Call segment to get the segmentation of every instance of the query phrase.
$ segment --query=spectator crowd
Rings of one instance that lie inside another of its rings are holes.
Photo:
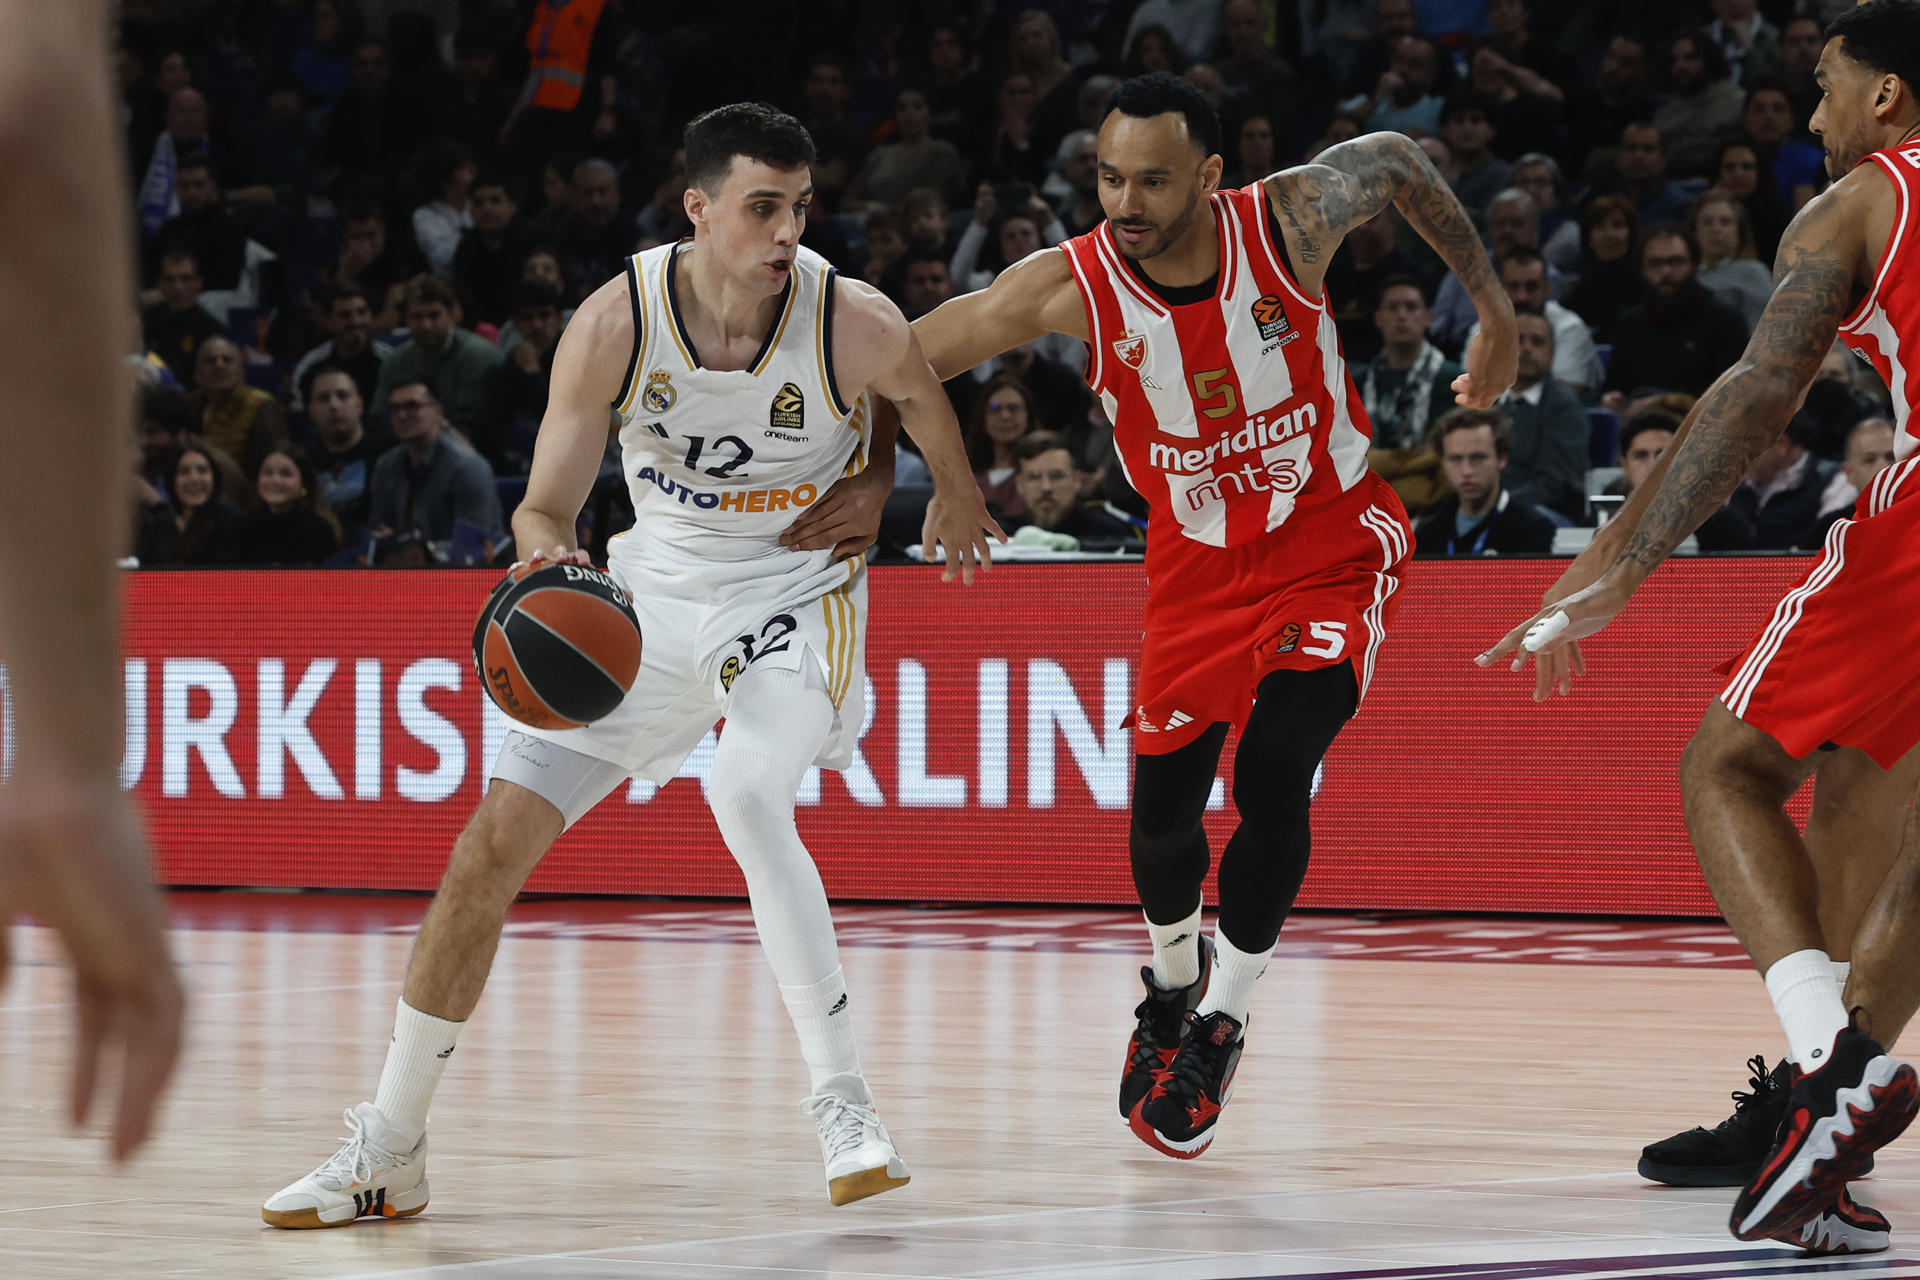
[[[1519,381],[1492,410],[1457,410],[1450,391],[1477,319],[1461,285],[1392,209],[1354,231],[1326,274],[1333,317],[1374,434],[1371,462],[1414,512],[1419,555],[1531,554],[1575,548],[1653,468],[1697,396],[1738,357],[1770,293],[1772,258],[1789,219],[1829,181],[1811,122],[1823,23],[1852,0],[1048,0],[1033,5],[903,3],[679,6],[620,0],[123,0],[117,61],[134,218],[140,236],[138,482],[127,547],[142,565],[481,564],[512,556],[507,520],[523,488],[558,341],[575,307],[638,250],[687,236],[680,130],[695,113],[732,100],[772,100],[807,125],[819,154],[803,243],[918,315],[1100,222],[1095,134],[1119,79],[1157,69],[1185,76],[1217,106],[1225,125],[1226,185],[1245,185],[1371,130],[1414,137],[1477,222],[1519,319]],[[1146,511],[1116,463],[1110,422],[1084,384],[1082,344],[1054,337],[1010,352],[947,382],[978,482],[1019,542],[1051,550],[1138,549]],[[1814,549],[1893,453],[1885,392],[1866,365],[1836,347],[1790,429],[1696,537],[1701,551]],[[594,549],[632,520],[612,438],[580,535]],[[903,440],[882,552],[910,541],[928,473]]]

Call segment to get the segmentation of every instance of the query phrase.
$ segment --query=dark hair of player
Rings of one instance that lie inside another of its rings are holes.
[[[811,166],[816,154],[810,135],[797,119],[764,103],[737,103],[711,110],[693,119],[686,128],[683,141],[687,182],[710,195],[717,194],[736,156],[743,156],[783,171]]]
[[[1920,4],[1912,0],[1871,0],[1843,13],[1828,26],[1824,34],[1827,40],[1842,38],[1841,51],[1843,55],[1877,73],[1894,75],[1905,81],[1911,90],[1920,93]]]
[[[1220,153],[1222,143],[1222,129],[1219,115],[1212,103],[1198,88],[1186,80],[1168,72],[1155,72],[1125,80],[1108,99],[1106,111],[1144,119],[1175,112],[1185,117],[1190,138],[1206,156]]]

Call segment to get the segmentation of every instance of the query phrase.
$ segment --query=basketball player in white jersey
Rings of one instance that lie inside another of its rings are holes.
[[[75,969],[78,1028],[70,1094],[71,1115],[85,1120],[102,1058],[124,1052],[110,1150],[123,1160],[144,1140],[179,1047],[183,1004],[138,815],[118,784],[125,735],[117,560],[125,547],[129,383],[120,359],[128,341],[126,302],[134,285],[115,93],[108,74],[112,5],[102,0],[73,0],[52,6],[27,0],[0,0],[0,159],[9,177],[0,191],[0,272],[7,280],[8,306],[0,309],[0,382],[7,394],[0,426],[0,471],[15,479],[0,510],[0,654],[8,679],[14,744],[11,779],[0,789],[0,982],[5,978],[9,924],[25,915],[56,932]]]
[[[1835,523],[1819,559],[1742,657],[1723,668],[1731,678],[1689,745],[1680,770],[1686,819],[1701,867],[1726,918],[1761,971],[1790,1047],[1789,1093],[1777,1139],[1736,1200],[1729,1228],[1741,1239],[1786,1239],[1823,1253],[1888,1248],[1887,1219],[1852,1200],[1846,1186],[1920,1111],[1920,1076],[1885,1052],[1920,1004],[1920,976],[1911,959],[1920,941],[1920,866],[1910,837],[1851,936],[1851,969],[1837,985],[1814,862],[1783,807],[1809,775],[1842,753],[1895,772],[1920,741],[1920,484],[1920,419],[1912,414],[1920,333],[1920,0],[1871,0],[1834,20],[1815,75],[1824,95],[1810,125],[1823,139],[1832,187],[1799,213],[1779,247],[1773,294],[1742,359],[1709,389],[1668,451],[1670,461],[1618,555],[1591,586],[1550,602],[1480,659],[1484,665],[1517,651],[1548,653],[1605,627],[1664,558],[1734,491],[1753,459],[1779,438],[1836,337],[1874,366],[1893,393],[1897,458],[1863,493],[1854,518]]]
[[[708,791],[715,820],[745,876],[760,938],[801,1041],[832,1202],[842,1204],[905,1184],[908,1177],[862,1075],[825,891],[794,823],[795,792],[809,766],[845,767],[864,721],[865,562],[781,545],[794,516],[870,461],[867,395],[887,397],[926,456],[938,488],[923,540],[948,549],[949,575],[988,563],[986,530],[998,534],[969,471],[953,411],[898,309],[865,283],[845,280],[799,242],[811,193],[812,143],[797,121],[761,104],[734,104],[693,120],[685,135],[691,241],[642,252],[577,311],[562,340],[525,500],[513,518],[516,542],[537,560],[580,560],[572,529],[599,467],[612,405],[636,514],[636,526],[609,546],[609,570],[633,598],[646,644],[632,692],[609,718],[569,732],[511,731],[416,940],[377,1097],[346,1112],[351,1138],[330,1161],[266,1201],[262,1217],[277,1227],[341,1226],[362,1215],[407,1216],[424,1209],[427,1103],[486,979],[508,907],[535,864],[564,830],[632,776],[664,784],[706,733],[725,717]]]

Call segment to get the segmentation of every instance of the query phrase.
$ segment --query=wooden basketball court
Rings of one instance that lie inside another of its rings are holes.
[[[1708,925],[1304,916],[1290,923],[1254,1003],[1247,1054],[1212,1151],[1182,1163],[1151,1153],[1119,1121],[1112,1098],[1145,948],[1136,916],[1121,912],[842,910],[842,943],[867,1072],[914,1180],[904,1189],[839,1210],[827,1204],[797,1047],[743,907],[723,903],[529,902],[517,910],[487,992],[436,1097],[425,1215],[297,1234],[263,1227],[258,1203],[336,1149],[342,1109],[373,1093],[420,898],[257,894],[175,895],[178,950],[192,996],[190,1037],[159,1137],[129,1171],[108,1171],[99,1137],[65,1137],[58,1114],[68,1034],[64,973],[43,930],[15,931],[16,974],[1,1005],[0,1277],[530,1277],[870,1278],[1151,1276],[1163,1280],[1306,1276],[1405,1280],[1848,1274],[1920,1277],[1920,1163],[1899,1143],[1856,1190],[1894,1219],[1892,1253],[1824,1261],[1731,1240],[1724,1227],[1733,1192],[1652,1188],[1632,1173],[1644,1141],[1724,1116],[1748,1055],[1782,1049],[1764,990],[1723,928]]]

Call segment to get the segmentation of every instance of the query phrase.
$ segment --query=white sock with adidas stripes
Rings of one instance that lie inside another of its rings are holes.
[[[464,1023],[441,1019],[414,1009],[402,999],[397,1004],[395,1027],[374,1103],[393,1130],[387,1137],[394,1152],[404,1154],[417,1145],[426,1127],[431,1098],[445,1069]]]
[[[842,969],[837,966],[828,977],[807,986],[780,986],[779,990],[795,1026],[809,1073],[811,1092],[820,1093],[825,1080],[843,1074],[859,1075],[861,1071],[847,991]]]

